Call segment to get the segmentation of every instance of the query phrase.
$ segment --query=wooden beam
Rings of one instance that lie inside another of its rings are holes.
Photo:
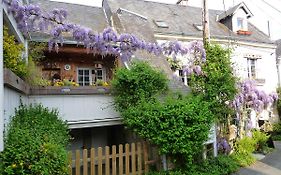
[[[21,43],[24,43],[25,41],[25,39],[23,35],[17,27],[17,24],[12,14],[9,14],[8,11],[7,7],[2,3],[4,13],[3,15],[5,20],[8,24],[13,33],[13,34],[17,40]]]

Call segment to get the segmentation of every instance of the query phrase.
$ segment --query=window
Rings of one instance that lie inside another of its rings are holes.
[[[183,83],[184,81],[184,79],[183,70],[179,70],[179,76],[182,80]]]
[[[164,21],[158,20],[154,20],[154,24],[155,23],[157,27],[162,28],[169,28],[168,24]]]
[[[96,70],[96,79],[99,80],[103,80],[103,69],[99,68],[97,69]]]
[[[81,86],[87,86],[95,84],[97,80],[107,81],[105,79],[105,70],[102,68],[78,68],[78,84]]]
[[[256,79],[256,67],[257,59],[249,59],[248,57],[247,62],[248,79],[249,78]]]
[[[78,84],[81,86],[89,86],[90,84],[90,69],[79,68],[78,71]]]
[[[193,24],[194,27],[199,31],[203,31],[203,27],[202,24]]]
[[[243,30],[244,28],[243,20],[244,22],[243,18],[237,18],[237,26],[238,30]]]

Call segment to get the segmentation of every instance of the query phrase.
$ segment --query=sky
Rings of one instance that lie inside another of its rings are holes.
[[[245,3],[253,14],[254,16],[253,17],[249,19],[249,21],[259,28],[262,31],[267,34],[269,34],[268,26],[268,22],[269,24],[271,39],[275,40],[280,39],[281,39],[281,0],[244,0]],[[223,10],[227,10],[228,8],[241,2],[243,1],[241,0],[208,0],[208,5],[209,9]],[[73,3],[78,4],[82,4],[92,6],[97,6],[101,7],[102,1],[103,0],[53,0],[55,1]],[[192,6],[201,7],[202,7],[202,0],[188,0],[188,5]],[[174,4],[178,1],[176,0],[149,0],[151,1]]]

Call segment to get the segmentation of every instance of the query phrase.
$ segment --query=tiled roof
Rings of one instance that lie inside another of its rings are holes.
[[[151,25],[153,29],[154,33],[169,35],[177,35],[198,37],[202,37],[202,31],[200,31],[194,27],[194,24],[201,24],[202,16],[201,18],[202,9],[197,7],[185,6],[174,4],[167,4],[155,2],[140,0],[107,0],[112,12],[116,12],[119,7],[146,17]],[[236,40],[253,42],[264,43],[273,43],[268,36],[259,30],[253,25],[249,23],[248,27],[252,34],[250,35],[239,35],[235,33],[230,30],[223,24],[217,21],[217,16],[226,12],[222,11],[214,10],[209,10],[210,24],[210,30],[211,38]],[[164,21],[169,27],[165,28],[158,27],[154,22],[154,20]],[[130,25],[134,25],[133,23]]]
[[[62,8],[68,11],[68,15],[67,19],[71,22],[77,24],[90,28],[94,31],[101,32],[106,28],[109,27],[105,16],[102,8],[100,7],[94,7],[82,5],[72,4],[68,3],[56,2],[48,0],[30,0],[30,3],[34,4],[38,4],[40,7],[46,11],[52,10],[56,8]],[[37,38],[44,37],[42,38],[49,37],[40,33],[41,34],[36,33],[38,34],[33,34],[32,36]]]

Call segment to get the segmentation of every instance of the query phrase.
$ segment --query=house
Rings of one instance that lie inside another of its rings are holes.
[[[60,116],[68,123],[73,140],[70,149],[76,150],[77,149],[113,145],[130,142],[132,138],[123,127],[119,113],[114,110],[113,97],[111,93],[109,84],[112,78],[114,69],[121,66],[120,58],[112,55],[89,54],[86,49],[66,34],[63,47],[59,47],[59,52],[53,51],[49,52],[46,47],[45,58],[38,65],[42,72],[43,77],[50,81],[50,86],[40,87],[34,87],[27,84],[18,78],[9,70],[5,70],[5,113],[4,120],[7,126],[11,117],[14,113],[14,109],[19,106],[21,102],[25,104],[29,104],[40,103],[46,107],[58,109]],[[29,3],[37,4],[46,11],[61,8],[66,9],[69,13],[68,20],[74,23],[86,26],[99,33],[109,26],[103,8],[49,1],[37,0],[33,0]],[[166,63],[166,68],[162,69],[169,74],[170,68],[163,55],[163,62],[159,61],[157,57],[151,54],[141,52],[137,54],[147,55],[144,57],[148,59],[155,65],[163,67]],[[37,42],[48,42],[50,37],[48,33],[34,32],[29,35],[29,40]],[[186,88],[181,84],[171,83],[172,88]],[[156,41],[153,37],[153,33],[151,33],[152,42]]]
[[[275,92],[279,82],[280,73],[277,69],[277,65],[275,55],[276,44],[265,34],[247,20],[254,15],[244,2],[243,2],[225,11],[209,10],[209,26],[211,42],[220,44],[226,47],[233,49],[232,58],[236,75],[242,79],[250,79],[255,80],[256,84],[260,90],[263,90],[267,93]],[[202,40],[202,24],[201,15],[202,9],[194,7],[188,6],[184,3],[174,4],[168,4],[153,2],[142,0],[104,0],[103,5],[108,21],[114,28],[118,28],[121,24],[126,30],[131,31],[138,26],[138,30],[148,30],[147,28],[143,28],[139,21],[146,24],[154,34],[154,38],[160,43],[167,41],[174,40],[182,41],[183,43],[187,43],[193,40]],[[276,110],[268,109],[259,114],[252,113],[252,123],[257,124],[258,120],[277,121],[278,119]],[[178,76],[183,76],[181,70],[177,71]],[[184,65],[187,60],[179,57]]]
[[[108,86],[100,86],[111,82],[113,69],[123,65],[118,57],[111,55],[88,54],[86,50],[70,37],[65,36],[64,46],[59,48],[59,52],[45,52],[46,58],[38,65],[42,70],[44,78],[49,79],[54,86],[38,87],[31,87],[17,78],[9,71],[5,70],[5,118],[7,124],[15,108],[22,102],[26,104],[41,103],[45,106],[58,109],[61,116],[69,125],[73,139],[71,149],[87,148],[124,143],[134,139],[123,127],[120,116],[115,110],[113,104],[113,97]],[[177,40],[187,43],[193,40],[202,40],[201,9],[187,6],[172,4],[165,4],[140,0],[104,0],[102,8],[42,0],[31,0],[30,3],[38,4],[45,10],[57,8],[63,8],[69,11],[68,20],[88,27],[100,33],[105,27],[112,27],[119,33],[133,33],[138,37],[147,41],[160,43],[172,40]],[[263,33],[246,20],[253,15],[244,2],[224,12],[220,11],[210,10],[210,26],[211,40],[226,46],[234,47],[233,61],[236,65],[237,74],[242,78],[251,78],[256,80],[260,88],[268,92],[274,91],[277,86],[277,72],[275,58],[275,44]],[[152,65],[162,69],[171,79],[170,86],[174,89],[188,91],[188,88],[172,80],[173,73],[165,57],[152,55],[138,50],[135,54],[135,58],[148,61]],[[30,40],[38,42],[47,42],[49,37],[46,33],[31,33]],[[270,111],[265,111],[264,116],[266,120],[275,120],[276,113]],[[59,86],[63,80],[70,85],[74,82],[80,86]],[[266,119],[270,113],[271,117]],[[178,76],[181,76],[178,69]]]

